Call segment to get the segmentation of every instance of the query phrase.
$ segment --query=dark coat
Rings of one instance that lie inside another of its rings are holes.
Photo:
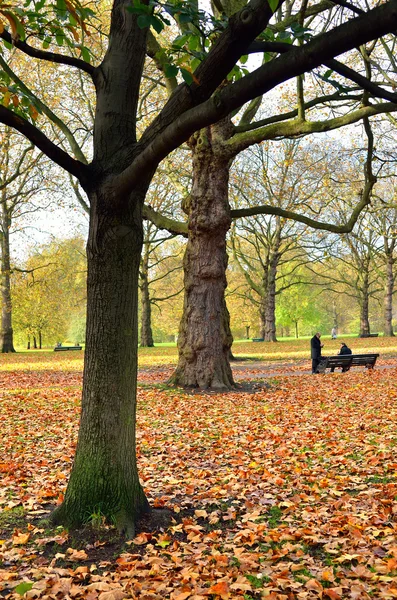
[[[315,335],[311,340],[311,358],[319,360],[321,357],[321,343],[319,338]]]
[[[352,351],[345,343],[341,348],[339,352],[339,355],[348,355],[352,354]]]

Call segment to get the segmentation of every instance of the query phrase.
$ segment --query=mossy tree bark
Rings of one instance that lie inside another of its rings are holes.
[[[136,411],[138,278],[142,237],[142,226],[138,203],[134,210],[128,207],[111,217],[103,208],[103,199],[99,194],[91,199],[91,219],[87,249],[88,270],[87,297],[88,306],[84,373],[81,421],[74,465],[63,504],[53,514],[53,521],[71,525],[81,524],[97,513],[103,515],[117,524],[118,528],[132,535],[134,525],[139,515],[148,510],[149,506],[139,481],[135,453],[135,415]]]
[[[3,188],[1,203],[1,233],[0,237],[1,247],[1,302],[2,306],[1,311],[1,324],[0,341],[1,353],[15,352],[13,341],[12,314],[12,304],[10,278],[10,246],[9,231],[11,224],[11,220],[8,213],[6,198],[6,190]]]
[[[226,248],[226,236],[231,224],[230,210],[228,199],[228,187],[230,160],[225,153],[218,152],[218,136],[223,137],[221,132],[225,125],[225,121],[201,131],[190,140],[193,153],[193,183],[188,210],[189,218],[188,242],[184,258],[184,282],[185,286],[184,309],[178,337],[179,362],[170,382],[180,386],[219,389],[231,389],[234,385],[229,359],[232,337],[230,329],[230,320],[225,299],[227,257]]]

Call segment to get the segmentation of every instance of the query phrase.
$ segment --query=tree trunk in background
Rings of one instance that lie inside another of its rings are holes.
[[[29,350],[31,346],[30,339],[28,336],[27,347],[28,351]]]
[[[386,279],[384,301],[384,336],[394,336],[392,321],[393,315],[393,295],[394,285],[393,262],[393,257],[388,255],[386,266]]]
[[[42,349],[42,333],[43,332],[39,331],[39,349]]]
[[[280,219],[278,216],[276,222],[276,228],[269,251],[266,263],[265,272],[263,278],[263,288],[264,294],[262,300],[260,309],[261,329],[261,335],[265,342],[277,342],[276,333],[276,287],[277,269],[280,257],[279,252],[281,241],[281,232],[282,228]]]
[[[52,518],[55,523],[74,525],[83,523],[99,513],[114,522],[119,529],[133,536],[134,524],[141,514],[150,509],[138,477],[135,449],[135,430],[138,329],[137,316],[139,267],[143,235],[140,211],[137,207],[134,212],[124,207],[111,214],[106,208],[101,215],[98,206],[107,207],[103,199],[94,197],[91,201],[91,215],[89,236],[87,246],[88,273],[87,286],[87,321],[81,421],[74,464],[63,504],[53,512]]]
[[[275,302],[276,294],[275,283],[274,279],[270,284],[268,289],[266,309],[265,318],[264,341],[271,342],[277,342],[276,333],[275,311],[276,307]]]
[[[369,299],[368,280],[367,276],[364,280],[361,297],[360,306],[360,336],[365,337],[369,336],[370,332],[369,315]]]
[[[338,316],[337,312],[336,303],[334,299],[333,302],[332,308],[333,322],[333,327],[335,327],[335,329],[338,329]]]
[[[146,247],[141,260],[140,277],[141,305],[141,321],[140,344],[141,347],[153,347],[154,345],[151,323],[151,307],[148,274],[148,261],[149,259]]]
[[[184,283],[185,287],[184,308],[178,336],[179,362],[170,382],[180,386],[220,389],[231,389],[234,385],[232,373],[229,362],[229,353],[232,343],[232,337],[230,329],[230,319],[225,299],[227,257],[226,248],[226,235],[230,227],[231,221],[228,197],[229,161],[220,153],[213,152],[216,145],[216,126],[203,130],[194,136],[191,142],[193,150],[193,180],[189,211],[189,231],[188,242],[184,258]]]
[[[36,349],[37,349],[37,343],[36,336],[33,336],[33,348]]]
[[[1,202],[1,220],[1,274],[1,322],[0,343],[1,353],[15,352],[13,341],[12,316],[12,307],[10,277],[10,255],[9,228],[11,224],[6,207],[5,201]]]

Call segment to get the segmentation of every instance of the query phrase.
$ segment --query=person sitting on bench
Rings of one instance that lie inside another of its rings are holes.
[[[342,342],[339,350],[338,355],[350,355],[352,354],[352,350],[345,344],[347,343]],[[342,367],[342,372],[345,372],[349,370],[351,368],[348,366],[344,367]],[[331,372],[334,372],[335,367],[331,367]]]

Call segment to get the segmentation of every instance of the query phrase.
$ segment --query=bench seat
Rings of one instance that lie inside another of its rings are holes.
[[[69,351],[78,350],[82,350],[82,346],[56,346],[54,349],[54,351]]]
[[[347,370],[354,366],[363,366],[370,369],[373,369],[379,354],[352,354],[350,355],[342,355],[330,356],[324,359],[320,364],[318,368],[320,373],[324,373],[328,368],[332,371],[336,368],[340,367],[345,370]]]

